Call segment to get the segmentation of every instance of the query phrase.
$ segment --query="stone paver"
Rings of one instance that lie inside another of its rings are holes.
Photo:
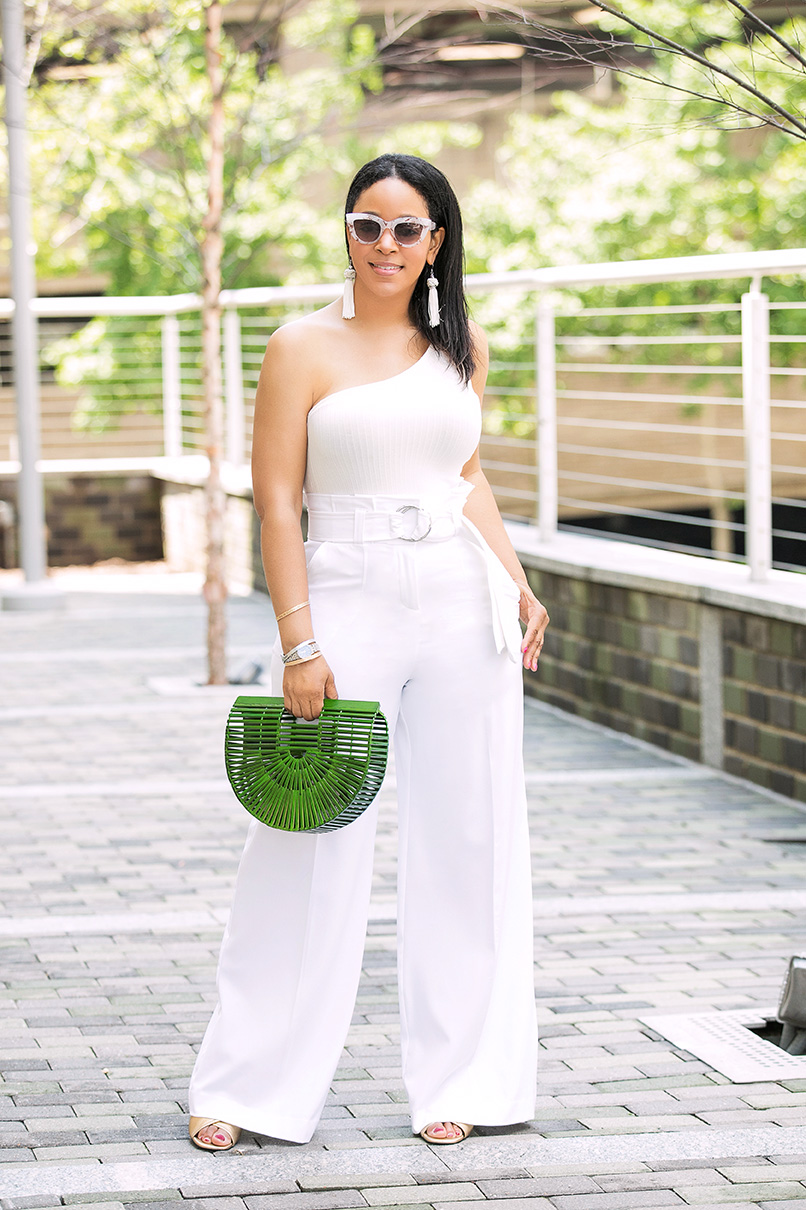
[[[357,1007],[322,1122],[311,1144],[300,1148],[245,1134],[234,1155],[205,1156],[191,1148],[186,1137],[186,1083],[214,998],[215,960],[248,818],[226,787],[221,760],[222,730],[232,693],[190,688],[203,678],[204,611],[198,600],[145,577],[131,577],[131,592],[100,592],[97,575],[91,592],[73,591],[64,615],[0,614],[0,1017],[3,1031],[0,1094],[0,1210],[72,1206],[314,1210],[355,1206],[529,1206],[531,1210],[648,1210],[655,1206],[793,1206],[806,1200],[806,1080],[734,1085],[636,1020],[644,1012],[768,1006],[775,1002],[787,957],[803,948],[799,913],[806,904],[806,849],[764,838],[806,832],[803,812],[759,791],[527,700],[525,750],[532,836],[536,931],[535,976],[541,1032],[541,1066],[536,1121],[509,1130],[481,1128],[459,1148],[427,1147],[412,1136],[400,1073],[394,924],[396,879],[394,760],[383,790],[370,922]],[[231,666],[268,656],[274,634],[271,608],[257,596],[230,601]]]

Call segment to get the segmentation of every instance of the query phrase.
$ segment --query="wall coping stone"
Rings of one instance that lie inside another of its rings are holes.
[[[37,469],[43,476],[56,475],[70,477],[82,475],[107,477],[126,476],[138,472],[152,474],[155,463],[161,459],[145,457],[114,457],[106,458],[96,457],[81,459],[41,459],[37,461]],[[0,461],[0,479],[16,479],[20,472],[20,463],[11,461]]]
[[[604,584],[671,596],[806,625],[806,574],[773,570],[765,583],[750,582],[746,564],[648,547],[621,540],[559,532],[551,542],[541,542],[537,527],[527,523],[506,521],[505,528],[524,567]]]
[[[176,458],[162,457],[99,458],[73,459],[44,459],[37,461],[38,470],[46,477],[53,475],[68,476],[127,476],[133,473],[142,472],[162,481],[188,486],[203,487],[208,473],[208,461],[205,454],[186,454]],[[252,498],[250,466],[226,463],[222,464],[222,481],[227,494]],[[20,469],[19,463],[0,460],[0,479],[16,479]]]
[[[163,458],[151,460],[151,474],[162,481],[182,486],[202,487],[206,480],[208,469],[208,461],[206,455],[186,455],[176,458]],[[236,465],[224,461],[221,468],[222,485],[226,494],[248,499],[252,498],[251,470],[249,465]]]

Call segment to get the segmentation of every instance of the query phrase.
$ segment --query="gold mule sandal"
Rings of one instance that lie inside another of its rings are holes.
[[[194,1145],[202,1149],[213,1151],[225,1151],[231,1149],[238,1141],[241,1133],[239,1128],[221,1120],[201,1117],[191,1117],[189,1123],[189,1136]],[[224,1131],[229,1135],[232,1141],[228,1144],[219,1145],[202,1141],[197,1137],[200,1132],[211,1126]]]
[[[428,1127],[424,1128],[420,1133],[420,1137],[429,1143],[439,1145],[449,1145],[458,1143],[465,1140],[473,1130],[474,1126],[469,1124],[458,1122],[451,1123],[458,1128],[461,1133],[456,1137],[438,1137],[428,1133]],[[432,1126],[438,1123],[428,1123]]]

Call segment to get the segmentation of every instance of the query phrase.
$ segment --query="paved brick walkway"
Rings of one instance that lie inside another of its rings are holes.
[[[461,1207],[483,1201],[514,1210],[643,1210],[666,1206],[777,1207],[806,1202],[806,1079],[735,1085],[637,1020],[652,1011],[774,1006],[786,958],[804,948],[806,817],[781,800],[528,701],[526,751],[534,857],[537,986],[542,1036],[538,1118],[526,1127],[480,1131],[459,1147],[428,1147],[411,1135],[400,1077],[394,944],[394,767],[384,788],[372,913],[357,1009],[322,1124],[309,1146],[244,1136],[235,1154],[198,1153],[186,1139],[186,1080],[212,1004],[215,958],[247,818],[227,789],[220,759],[223,722],[234,691],[193,689],[203,670],[204,609],[181,578],[76,579],[63,616],[0,614],[0,900],[2,1068],[0,1103],[0,1208],[92,1205],[95,1210],[311,1210],[348,1207]],[[230,605],[232,666],[267,654],[273,638],[272,612],[262,598],[235,598]]]

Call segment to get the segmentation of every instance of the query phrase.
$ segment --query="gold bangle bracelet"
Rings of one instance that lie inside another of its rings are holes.
[[[292,613],[307,606],[310,602],[306,600],[306,601],[291,608],[276,616],[276,622],[280,620]]]

